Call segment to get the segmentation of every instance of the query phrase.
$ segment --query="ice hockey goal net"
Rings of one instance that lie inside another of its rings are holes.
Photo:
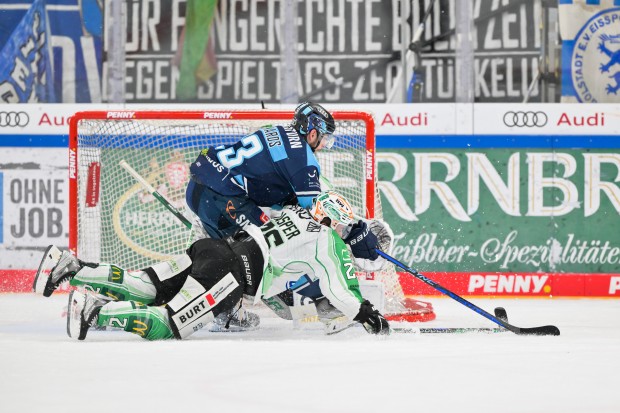
[[[76,113],[70,120],[70,223],[69,246],[83,260],[95,262],[112,262],[129,269],[143,268],[185,250],[191,232],[120,165],[122,159],[126,162],[182,212],[186,213],[185,188],[189,178],[189,166],[196,158],[200,150],[206,146],[233,143],[245,135],[265,125],[289,124],[293,117],[293,111],[123,111],[93,111]],[[381,217],[381,208],[376,185],[374,120],[369,113],[350,111],[333,111],[336,122],[336,144],[332,149],[317,152],[322,174],[335,188],[349,199],[357,214],[372,218]],[[404,297],[396,272],[392,269],[381,276],[386,294],[386,312],[397,312]]]

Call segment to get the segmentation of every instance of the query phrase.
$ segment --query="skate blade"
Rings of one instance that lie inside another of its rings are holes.
[[[214,333],[234,333],[254,331],[258,330],[260,326],[243,327],[230,325],[229,328],[215,323],[210,323],[207,328],[207,331]]]
[[[52,270],[56,265],[60,259],[63,252],[54,245],[50,245],[46,250],[40,264],[33,283],[33,292],[36,294],[43,295],[49,276]]]
[[[358,324],[356,321],[351,320],[345,316],[341,316],[331,320],[325,324],[325,334],[330,335],[336,334],[345,330]]]
[[[82,331],[82,325],[81,321],[82,317],[82,311],[85,301],[85,294],[79,291],[71,291],[68,299],[67,320],[67,333],[70,338],[82,340],[86,337],[85,331]]]

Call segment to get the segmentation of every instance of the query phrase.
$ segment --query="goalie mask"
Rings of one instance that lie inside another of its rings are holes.
[[[319,138],[318,137],[317,145],[324,140],[326,149],[330,149],[333,145],[335,140],[333,134],[335,130],[335,123],[332,115],[320,105],[309,102],[304,102],[298,106],[295,110],[292,126],[298,133],[306,139],[308,135],[313,129],[317,130]]]
[[[310,212],[313,218],[320,223],[329,226],[335,230],[342,230],[351,224],[354,220],[353,210],[346,198],[334,191],[328,191],[320,194],[313,200],[313,204]]]

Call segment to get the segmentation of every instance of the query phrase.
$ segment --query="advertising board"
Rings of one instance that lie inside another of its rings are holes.
[[[367,105],[362,109],[373,113],[377,127],[377,154],[379,186],[384,217],[396,232],[393,256],[458,293],[474,295],[600,296],[620,296],[620,235],[616,229],[620,216],[620,147],[617,142],[620,126],[620,106],[609,104],[590,105],[568,104],[429,104],[425,105]],[[0,161],[0,269],[30,271],[37,265],[38,257],[48,243],[67,246],[67,119],[81,107],[74,105],[8,105],[6,113],[18,113],[22,123],[0,126],[0,145],[4,146]],[[427,287],[403,274],[401,278],[407,294],[431,294]],[[131,109],[137,106],[127,105],[122,107],[103,106],[92,109]],[[197,109],[189,105],[175,108]],[[346,104],[327,107],[346,108]]]

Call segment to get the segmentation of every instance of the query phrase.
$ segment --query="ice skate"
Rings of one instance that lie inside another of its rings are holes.
[[[256,314],[246,310],[242,307],[238,307],[228,312],[221,312],[212,322],[209,331],[214,332],[232,332],[253,331],[258,329],[260,324],[260,317]]]
[[[321,298],[315,301],[316,308],[319,319],[323,324],[325,328],[325,333],[329,335],[338,333],[355,325],[358,323],[350,319],[339,310],[331,304],[327,298]]]
[[[99,312],[102,306],[109,301],[94,295],[75,290],[70,293],[68,302],[67,321],[67,334],[72,338],[79,340],[84,340],[90,327],[96,325]]]
[[[40,264],[33,283],[33,291],[37,294],[41,294],[47,298],[64,282],[71,279],[82,267],[81,262],[68,251],[62,251],[53,245],[50,245],[45,252]]]

